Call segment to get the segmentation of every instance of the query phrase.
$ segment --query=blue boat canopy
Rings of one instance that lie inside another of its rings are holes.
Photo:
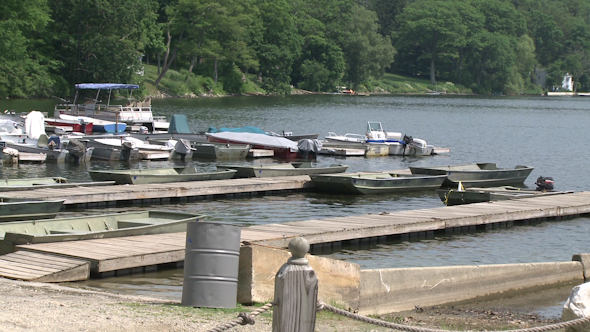
[[[76,89],[106,89],[110,90],[121,89],[138,89],[139,87],[140,86],[131,84],[109,83],[82,83],[80,84],[76,84]]]

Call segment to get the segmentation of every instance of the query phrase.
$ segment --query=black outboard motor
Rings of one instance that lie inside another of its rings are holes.
[[[535,183],[537,186],[536,190],[539,191],[550,191],[554,189],[554,181],[552,177],[544,177],[540,176]]]
[[[403,142],[406,144],[411,144],[413,141],[413,137],[411,136],[404,135],[403,138]]]

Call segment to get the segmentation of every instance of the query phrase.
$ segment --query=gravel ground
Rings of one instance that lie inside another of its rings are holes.
[[[51,284],[16,281],[0,278],[0,331],[14,332],[27,331],[54,332],[104,331],[147,332],[185,331],[205,331],[236,319],[239,312],[250,312],[257,308],[246,306],[235,309],[203,309],[180,306],[178,302],[152,298],[93,291]],[[549,318],[543,317],[528,310],[515,310],[504,301],[500,308],[496,302],[477,303],[427,308],[418,308],[412,311],[382,316],[378,318],[406,325],[454,330],[497,330],[541,326],[558,321],[557,317]],[[390,329],[374,326],[324,312],[320,312],[317,318],[316,331],[352,332],[357,331],[392,331]],[[241,326],[234,327],[228,331],[272,331],[270,311],[257,317],[255,325]],[[510,302],[516,305],[526,299],[521,296],[518,301]]]

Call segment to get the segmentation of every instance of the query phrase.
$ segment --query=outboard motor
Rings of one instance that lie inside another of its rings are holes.
[[[405,144],[409,144],[413,142],[413,137],[411,136],[404,135],[403,137],[403,141]]]
[[[538,191],[549,191],[554,189],[554,181],[552,177],[546,177],[540,176],[536,181],[537,188],[535,189]]]

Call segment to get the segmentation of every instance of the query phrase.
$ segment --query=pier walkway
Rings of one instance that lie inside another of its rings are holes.
[[[288,191],[305,189],[314,187],[308,175],[299,176],[236,179],[165,183],[159,184],[127,185],[86,186],[63,188],[44,188],[21,191],[2,192],[3,196],[14,198],[46,199],[48,197],[55,199],[65,199],[64,205],[76,206],[82,208],[100,206],[109,206],[114,205],[118,202],[124,202],[132,204],[155,203],[167,203],[173,200],[183,201],[184,200],[204,198],[223,195],[236,197],[255,195],[259,193]]]
[[[343,217],[242,227],[241,238],[242,242],[257,243],[285,248],[293,237],[301,236],[306,238],[312,246],[312,252],[328,247],[338,248],[345,241],[353,244],[358,241],[380,241],[388,237],[415,238],[427,237],[437,231],[455,233],[480,229],[489,229],[546,220],[559,220],[573,218],[590,213],[590,191],[567,194],[445,207]],[[184,259],[186,233],[164,234],[65,242],[22,245],[17,246],[17,251],[0,257],[0,276],[17,279],[34,280],[41,279],[59,281],[66,281],[74,275],[77,280],[88,278],[91,273],[95,275],[117,275],[140,271],[155,270],[158,264],[181,263]],[[56,256],[69,259],[63,262],[65,270],[77,272],[69,274],[41,267],[44,260],[38,255],[47,255],[53,260]],[[80,277],[84,263],[89,265],[88,273],[84,278]],[[34,260],[23,252],[36,254]],[[78,262],[79,267],[73,268],[74,262]]]

